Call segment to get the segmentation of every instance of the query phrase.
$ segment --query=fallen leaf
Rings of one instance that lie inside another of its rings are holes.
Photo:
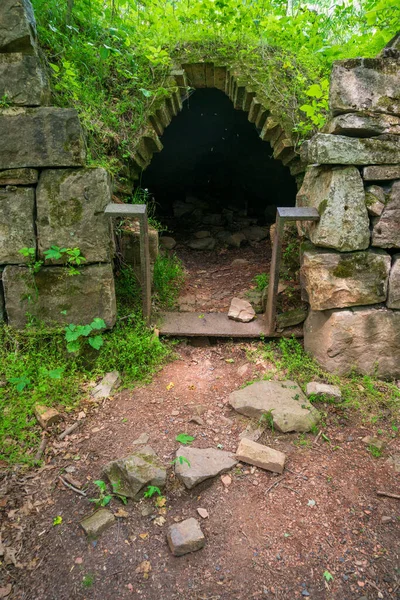
[[[149,535],[148,533],[141,533],[143,534],[139,534],[139,537],[143,540],[147,539]]]
[[[120,518],[127,518],[130,516],[129,513],[122,508],[119,508],[114,514],[115,517]]]
[[[160,508],[164,507],[167,502],[167,501],[166,497],[162,496],[160,496],[156,498],[155,503],[156,507]]]
[[[173,388],[175,384],[172,382],[170,382],[166,387],[167,391],[169,391]]]
[[[166,519],[162,516],[160,516],[155,519],[154,520],[154,524],[155,524],[161,527],[162,526],[166,523]]]
[[[6,598],[10,593],[12,589],[12,585],[10,584],[6,585],[8,586],[2,587],[0,589],[0,598]]]
[[[149,573],[152,569],[150,561],[146,560],[139,564],[135,571],[137,573],[143,573],[144,579],[148,579],[149,575]]]

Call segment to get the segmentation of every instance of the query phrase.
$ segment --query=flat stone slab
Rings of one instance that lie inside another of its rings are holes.
[[[45,70],[43,69],[38,57],[26,55],[19,53],[4,54],[0,53],[0,98],[6,96],[10,104],[20,106],[36,106],[50,104],[50,90],[47,79]]]
[[[112,264],[99,264],[79,267],[80,275],[69,276],[66,267],[43,267],[33,277],[28,268],[8,265],[3,272],[3,281],[5,301],[9,325],[18,329],[25,328],[27,321],[27,312],[49,327],[70,324],[90,324],[94,318],[102,318],[105,322],[107,327],[112,327],[116,319],[116,304]]]
[[[304,327],[304,346],[327,371],[343,375],[349,374],[353,369],[360,373],[371,375],[382,378],[400,378],[400,311],[371,307],[355,307],[357,308],[322,311],[310,311]]]
[[[34,223],[35,192],[33,188],[10,187],[0,188],[0,264],[21,264],[29,262],[29,257],[25,257],[18,251],[23,248],[36,247],[36,241]]]
[[[181,556],[185,554],[199,550],[205,546],[205,537],[201,529],[199,522],[193,518],[191,518],[170,526],[167,535],[167,540],[171,551],[174,556]]]
[[[91,539],[97,538],[100,534],[113,525],[116,521],[114,515],[108,510],[104,508],[101,508],[95,512],[82,520],[80,524],[87,536]]]
[[[111,484],[115,492],[138,501],[143,497],[144,488],[150,485],[156,486],[160,488],[164,486],[166,482],[166,470],[162,465],[154,450],[149,446],[145,446],[127,457],[109,462],[103,469]]]
[[[384,134],[400,134],[400,118],[395,116],[382,114],[364,115],[357,113],[347,113],[335,117],[327,123],[323,129],[323,133],[327,133],[339,135],[344,135],[352,137],[371,137]]]
[[[37,190],[37,221],[38,247],[41,258],[43,258],[43,252],[53,245],[61,247],[78,247],[88,263],[108,262],[112,255],[112,244],[110,218],[104,215],[104,209],[111,201],[112,194],[110,177],[104,168],[84,169],[53,169],[45,170],[41,173]],[[63,259],[52,260],[50,264],[63,264]]]
[[[317,398],[333,400],[333,401],[340,402],[342,398],[341,390],[338,386],[317,382],[309,382],[306,387],[306,391],[307,397],[312,396]]]
[[[371,165],[363,168],[363,179],[366,181],[385,181],[399,179],[400,177],[400,165]]]
[[[83,134],[77,112],[73,109],[50,107],[28,108],[16,108],[0,109],[0,130],[2,134],[0,138],[0,163],[3,169],[21,168],[30,167],[34,168],[83,166],[86,158]]]
[[[238,322],[247,323],[251,321],[255,318],[255,311],[249,301],[237,298],[233,298],[231,302],[228,314],[228,318]]]
[[[362,165],[397,164],[400,150],[400,139],[396,136],[387,136],[391,138],[388,140],[386,136],[371,138],[354,138],[340,135],[336,135],[317,133],[302,150],[302,156],[308,163],[325,165],[329,164],[338,165]]]
[[[91,392],[91,396],[96,399],[108,398],[112,393],[120,384],[120,376],[118,371],[113,371],[105,375],[100,383],[93,388]]]
[[[253,441],[246,438],[243,438],[240,442],[235,456],[241,461],[258,467],[270,471],[281,474],[284,469],[285,461],[286,457],[284,453]]]
[[[238,412],[250,417],[259,419],[267,414],[271,415],[274,428],[283,432],[288,432],[292,431],[303,432],[309,431],[320,420],[320,414],[310,403],[296,382],[288,381],[258,381],[242,389],[232,392],[229,397],[229,404]]]
[[[390,255],[382,250],[371,250],[359,252],[343,253],[313,247],[309,244],[304,244],[301,259],[301,275],[303,284],[308,296],[308,300],[312,310],[325,310],[335,308],[343,308],[348,306],[377,304],[386,301],[391,260]]]
[[[237,461],[233,454],[213,448],[202,449],[182,446],[176,451],[176,457],[182,456],[189,461],[190,465],[184,462],[181,464],[178,460],[175,464],[175,472],[179,480],[184,484],[187,489],[191,489],[202,482],[213,477],[226,472],[236,465]]]

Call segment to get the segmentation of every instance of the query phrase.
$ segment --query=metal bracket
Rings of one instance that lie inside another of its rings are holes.
[[[110,217],[139,217],[140,235],[140,250],[141,268],[142,290],[142,298],[143,316],[148,323],[151,315],[151,278],[150,263],[149,240],[148,225],[147,206],[144,204],[131,205],[133,204],[121,204],[109,203],[105,209],[104,214]]]
[[[271,263],[268,296],[265,317],[267,331],[271,334],[276,330],[276,310],[279,281],[279,273],[281,260],[283,235],[285,223],[291,221],[318,221],[320,216],[316,208],[295,207],[285,208],[277,208],[276,224]]]

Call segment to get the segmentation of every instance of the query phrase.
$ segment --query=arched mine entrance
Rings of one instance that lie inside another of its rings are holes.
[[[297,186],[294,178],[280,160],[274,160],[272,146],[260,138],[260,132],[249,122],[247,113],[234,108],[229,98],[218,89],[198,89],[184,102],[182,111],[175,117],[162,136],[163,150],[154,156],[150,165],[143,173],[140,186],[147,190],[154,200],[155,216],[167,229],[160,240],[182,260],[186,273],[185,287],[179,299],[180,312],[228,313],[232,298],[237,297],[250,301],[257,312],[262,313],[265,309],[266,294],[262,294],[269,270],[271,254],[270,227],[275,221],[276,208],[295,206]]]

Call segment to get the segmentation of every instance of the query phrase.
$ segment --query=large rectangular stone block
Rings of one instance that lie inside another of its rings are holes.
[[[387,296],[388,281],[391,262],[391,257],[384,251],[371,251],[347,253],[342,253],[315,248],[308,244],[303,246],[301,271],[303,283],[306,289],[311,309],[319,311],[335,308],[375,304],[385,301]]]
[[[355,165],[396,164],[399,162],[400,150],[400,136],[380,136],[373,138],[355,138],[346,136],[317,133],[308,143],[303,145],[301,152],[301,156],[306,162],[316,164]]]
[[[388,308],[400,310],[400,254],[398,254],[393,257],[393,262],[392,267],[390,272],[389,287],[389,291],[387,304]]]
[[[364,167],[363,172],[363,179],[366,181],[386,181],[391,180],[400,179],[400,164],[396,165],[390,165],[370,166]]]
[[[116,319],[116,304],[112,264],[101,264],[80,267],[81,275],[68,276],[68,270],[64,267],[43,267],[34,277],[26,267],[8,266],[4,269],[3,279],[5,302],[9,325],[20,329],[25,327],[28,319],[27,314],[31,315],[48,326],[66,325],[71,323],[78,324],[88,324],[96,317],[102,318],[108,327],[112,327]]]
[[[0,264],[21,264],[25,263],[29,260],[21,255],[18,251],[25,247],[32,247],[36,248],[36,244],[34,224],[34,215],[35,193],[33,188],[10,187],[10,186],[5,188],[0,188]]]
[[[50,103],[50,90],[45,72],[40,63],[38,57],[34,56],[24,55],[20,53],[4,54],[0,54],[0,98],[6,97],[8,101],[14,105],[23,106],[36,106]]]
[[[297,207],[313,207],[317,209],[321,219],[317,222],[303,222],[300,226],[301,232],[309,238],[315,245],[345,251],[365,250],[369,245],[370,237],[368,212],[365,203],[365,194],[361,177],[357,169],[353,166],[336,168],[322,167],[308,167],[302,186],[297,195]]]
[[[347,60],[335,61],[331,75],[330,100],[330,108],[334,115],[347,112],[359,112],[372,111],[391,114],[400,115],[400,60],[392,58],[380,58],[370,59],[357,58]]]
[[[36,48],[36,26],[33,9],[30,0],[1,0],[0,13],[0,52],[23,52],[26,54],[33,54]]]
[[[0,164],[3,169],[7,169],[27,167],[65,167],[82,166],[85,161],[85,152],[83,135],[77,112],[73,109],[68,109],[52,107],[43,107],[39,108],[10,108],[0,110]]]
[[[34,169],[10,169],[8,170],[0,171],[0,186],[17,185],[33,185],[37,183],[38,179],[38,171]]]
[[[79,247],[87,262],[106,262],[110,260],[112,253],[112,243],[110,219],[104,215],[104,209],[111,200],[112,194],[110,177],[104,169],[100,168],[87,169],[55,169],[45,170],[41,173],[37,190],[37,226],[39,254],[43,258],[43,252],[53,245],[61,247]],[[51,264],[62,264],[62,259]]]
[[[372,246],[387,248],[400,248],[400,179],[393,184],[386,204],[380,217],[373,219],[372,242]]]
[[[306,351],[313,355],[316,359],[326,370],[342,375],[348,375],[353,369],[363,374],[375,375],[382,378],[392,379],[400,377],[400,312],[389,310],[385,308],[370,308],[358,307],[351,309],[320,311],[310,311],[304,327],[304,344]]]
[[[335,117],[326,124],[322,131],[324,133],[354,137],[358,138],[371,137],[387,134],[400,135],[400,118],[392,115],[378,114],[373,114],[365,115],[357,113],[347,113]]]

